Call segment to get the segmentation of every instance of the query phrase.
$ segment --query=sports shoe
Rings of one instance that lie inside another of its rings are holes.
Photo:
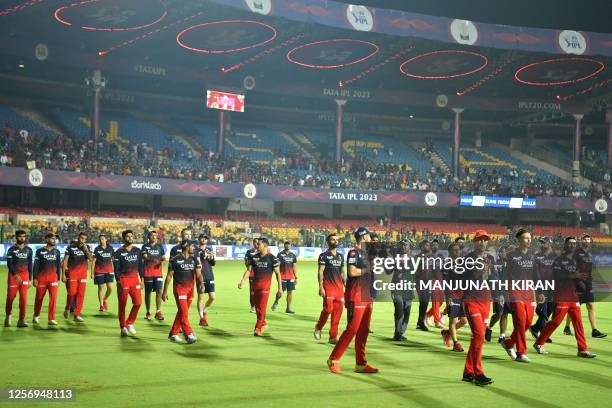
[[[515,361],[525,363],[529,363],[531,362],[529,358],[525,355],[518,355],[515,360]]]
[[[272,311],[275,311],[278,305],[278,300],[275,300],[272,305],[271,308]]]
[[[84,319],[80,316],[75,316],[74,319],[75,322],[84,322]]]
[[[20,328],[27,328],[28,326],[26,322],[24,321],[26,320],[18,320],[17,327]]]
[[[429,331],[428,327],[423,323],[417,323],[416,329],[418,330],[425,331],[425,332]]]
[[[491,329],[487,327],[485,333],[485,339],[487,342],[491,342],[492,338],[492,329]]]
[[[121,329],[120,334],[121,337],[127,337],[129,333],[127,329],[127,327],[126,329],[125,327]]]
[[[322,339],[321,332],[322,334],[321,330],[317,330],[316,327],[313,334],[315,339],[316,340],[318,341]]]
[[[149,321],[151,320],[151,316],[150,312],[147,312],[144,318],[144,319]]]
[[[335,338],[331,338],[328,340],[328,344],[332,344],[333,345],[337,344],[337,341],[339,341]]]
[[[446,315],[444,314],[442,314],[440,320],[440,324],[443,324],[441,325],[445,324],[446,319]]]
[[[66,309],[63,314],[64,318],[68,319],[70,316],[70,310],[68,309]]]
[[[592,332],[592,337],[595,338],[603,338],[607,337],[607,334],[603,333],[602,333],[598,330],[597,329],[593,329]]]
[[[550,344],[553,343],[552,339],[550,338],[549,337],[546,341],[546,343]]]
[[[407,339],[404,335],[395,334],[392,340],[395,341],[402,342],[407,340]]]
[[[253,307],[250,308],[250,313],[256,313],[255,308]]]
[[[342,371],[338,363],[338,362],[333,361],[328,359],[327,361],[327,365],[330,371],[333,373],[339,374]]]
[[[376,368],[368,364],[364,365],[356,365],[355,370],[353,370],[357,373],[374,374],[379,372],[379,369]]]
[[[506,337],[506,336],[502,334],[502,336],[501,334],[498,338],[498,343],[503,343],[505,341]]]
[[[187,336],[187,340],[186,340],[188,344],[192,344],[196,342],[197,341],[197,337],[192,333]]]
[[[103,303],[103,307],[104,311],[107,311],[108,309],[108,305],[106,300],[104,300]]]
[[[32,322],[34,324],[39,324],[39,316],[34,316]]]
[[[453,346],[452,352],[464,352],[464,348],[462,346],[459,342],[455,342]]]
[[[171,341],[175,343],[182,343],[182,342],[181,338],[177,335],[171,335],[167,338]]]
[[[129,334],[134,335],[137,333],[135,328],[134,325],[128,325],[127,328],[127,332],[128,330]]]
[[[539,332],[534,326],[530,326],[529,329],[530,332],[533,337],[536,341],[539,336]]]
[[[103,312],[105,311],[104,306],[100,305],[98,310],[99,312]]]
[[[7,315],[5,318],[4,323],[4,327],[10,327],[11,323],[11,315]]]
[[[467,373],[469,374],[464,374],[462,377],[462,381],[466,382],[470,382],[470,383],[474,381],[474,376],[475,375]]]
[[[474,378],[474,384],[480,386],[484,386],[492,384],[495,381],[491,378],[487,377],[484,375],[480,375]]]
[[[448,330],[442,330],[441,333],[443,340],[444,344],[446,347],[450,347],[451,345],[451,339],[450,334]]]
[[[595,358],[597,355],[588,351],[579,351],[577,354],[578,357],[587,358]]]
[[[256,336],[261,336],[261,330],[257,328],[254,331],[253,335]]]
[[[564,334],[568,336],[572,336],[572,332],[569,326],[565,326],[564,330],[563,331]]]
[[[444,328],[444,327],[441,322],[436,322],[435,324],[435,328],[441,329]]]
[[[163,321],[164,319],[164,317],[161,311],[157,311],[155,315],[155,319],[159,321]]]
[[[58,324],[59,323],[55,320],[49,320],[48,323],[49,326],[57,326]]]
[[[549,353],[545,350],[543,345],[534,344],[534,346],[533,346],[537,353],[541,355],[548,355]]]
[[[517,355],[515,350],[514,347],[506,347],[506,346],[503,340],[502,342],[500,342],[501,345],[507,353],[509,357],[513,360],[515,360],[517,359]]]
[[[260,332],[260,334],[262,334],[270,327],[266,324],[265,324],[261,327]]]
[[[205,313],[201,318],[199,324],[200,326],[204,327],[208,326],[208,323],[207,318]]]
[[[286,309],[285,313],[290,314],[296,314],[294,313],[296,312],[291,309]]]
[[[430,326],[434,326],[434,320],[433,316],[428,316],[430,317],[426,317],[425,322],[426,325],[432,327]]]

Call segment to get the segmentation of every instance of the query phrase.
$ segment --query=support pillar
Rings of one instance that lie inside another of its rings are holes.
[[[572,178],[575,183],[579,182],[580,176],[580,171],[581,149],[581,122],[585,114],[572,114],[576,121],[575,129],[574,148],[574,159],[572,169]]]
[[[218,144],[217,153],[222,156],[224,144],[225,127],[226,121],[226,114],[223,110],[219,110],[219,119],[218,140]]]
[[[336,105],[336,151],[335,158],[337,162],[340,162],[342,157],[342,146],[343,124],[343,108],[347,101],[348,100],[335,99]]]
[[[455,119],[453,151],[453,173],[454,177],[460,177],[459,170],[459,160],[460,142],[461,136],[460,127],[461,113],[465,110],[462,108],[453,108],[452,110],[455,114]]]

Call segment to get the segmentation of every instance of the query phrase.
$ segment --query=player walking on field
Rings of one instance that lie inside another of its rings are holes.
[[[26,320],[27,295],[29,287],[29,283],[32,277],[32,269],[33,257],[32,250],[26,244],[26,232],[22,230],[18,230],[15,234],[15,243],[7,252],[8,281],[7,288],[7,293],[5,309],[6,315],[4,323],[5,328],[11,325],[11,318],[13,302],[19,292],[19,318],[17,327],[22,328],[28,327]]]
[[[143,267],[144,273],[145,299],[146,312],[145,319],[151,321],[150,305],[151,307],[151,294],[155,293],[156,308],[155,319],[159,321],[163,321],[164,317],[161,310],[162,299],[163,279],[162,265],[165,260],[165,249],[158,241],[157,231],[150,231],[148,238],[148,242],[142,246]]]
[[[104,235],[99,235],[99,245],[93,250],[93,263],[91,276],[98,288],[99,312],[108,310],[108,306],[107,301],[112,292],[114,275],[112,259],[114,250],[108,243],[107,237]]]
[[[56,239],[56,235],[52,233],[48,233],[45,237],[46,245],[40,248],[36,251],[34,259],[33,278],[33,282],[36,289],[36,295],[34,307],[34,314],[33,323],[38,324],[43,301],[46,293],[49,292],[48,321],[49,326],[54,326],[58,324],[55,319],[58,287],[61,276],[61,256],[59,250],[55,249]]]
[[[213,269],[216,263],[214,254],[207,246],[209,238],[208,236],[202,234],[198,237],[199,241],[199,246],[196,250],[202,269],[202,284],[198,286],[198,296],[197,307],[200,318],[199,326],[208,326],[207,312],[215,300],[215,281]],[[209,298],[204,303],[204,297],[205,293]]]
[[[253,247],[247,250],[244,257],[245,271],[237,287],[241,290],[243,282],[248,278],[249,282],[249,289],[250,311],[251,313],[255,313],[254,293],[253,286],[253,271],[251,265],[252,257],[257,254],[258,250],[258,238],[253,238]]]
[[[70,317],[70,308],[76,297],[76,304],[74,310],[74,320],[78,322],[83,322],[84,320],[81,315],[87,284],[87,275],[89,267],[89,262],[93,261],[93,257],[87,244],[87,234],[83,232],[78,234],[77,241],[72,242],[66,250],[62,265],[62,282],[68,283],[68,288],[67,299],[64,314],[65,319]]]
[[[323,308],[314,330],[314,338],[321,341],[321,332],[331,314],[331,318],[328,343],[336,345],[338,337],[338,327],[343,312],[344,304],[345,278],[343,269],[344,265],[343,255],[337,252],[338,242],[338,236],[335,234],[331,234],[326,237],[328,249],[319,256],[318,261],[318,271],[319,295],[323,300]]]
[[[117,277],[118,305],[118,318],[122,337],[136,334],[136,330],[134,326],[142,301],[141,294],[142,286],[144,286],[144,274],[141,250],[133,245],[133,232],[129,230],[122,231],[123,246],[118,249],[114,254],[114,270]],[[132,301],[132,307],[126,320],[126,310],[128,295]]]
[[[451,347],[451,339],[452,341],[452,351],[459,352],[463,352],[464,350],[457,337],[457,330],[466,325],[468,322],[465,316],[463,305],[463,291],[459,289],[457,290],[450,290],[446,292],[447,306],[449,321],[449,330],[443,329],[441,332],[444,343],[447,347]],[[458,244],[452,243],[448,248],[448,257],[455,262],[460,256],[460,248]],[[445,277],[447,281],[454,282],[462,279],[462,275],[453,268],[447,272]]]
[[[287,292],[286,309],[286,313],[291,314],[295,313],[291,308],[293,293],[295,290],[297,282],[297,267],[296,269],[297,257],[291,250],[291,241],[285,241],[283,250],[278,253],[277,257],[280,263],[280,270],[282,282],[282,290]],[[272,306],[272,310],[275,310],[281,297],[277,297]]]

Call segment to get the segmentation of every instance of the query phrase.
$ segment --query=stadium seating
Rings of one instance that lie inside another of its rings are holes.
[[[8,107],[0,106],[0,124],[3,128],[7,123],[12,127],[13,131],[19,132],[21,129],[28,131],[29,134],[36,133],[47,136],[51,136],[51,133],[29,118]]]

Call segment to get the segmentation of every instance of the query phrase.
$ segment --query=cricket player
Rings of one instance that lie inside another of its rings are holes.
[[[4,323],[5,328],[11,326],[11,318],[13,302],[19,292],[19,319],[17,325],[18,329],[28,327],[26,320],[27,295],[30,282],[32,278],[32,272],[33,256],[31,248],[26,243],[26,232],[23,230],[17,230],[15,234],[15,244],[7,250],[7,255],[8,279],[5,311],[6,315]]]
[[[114,276],[112,258],[114,251],[112,247],[108,243],[107,238],[103,233],[99,237],[99,244],[93,251],[93,257],[91,277],[94,281],[98,288],[99,311],[102,312],[108,310],[107,300],[110,296],[112,292]]]
[[[343,313],[345,285],[344,264],[343,255],[337,252],[338,242],[338,235],[333,233],[326,236],[326,241],[328,248],[325,252],[321,253],[318,259],[318,271],[319,295],[323,300],[323,308],[314,330],[314,338],[321,341],[321,332],[331,314],[331,319],[328,342],[331,344],[336,344],[338,339],[338,326]]]
[[[252,242],[253,242],[253,247],[247,250],[244,257],[245,271],[237,287],[241,290],[243,282],[248,278],[249,280],[249,286],[250,312],[255,313],[254,293],[253,286],[253,271],[251,267],[251,262],[252,258],[258,251],[258,238],[254,238]]]
[[[452,341],[452,351],[457,352],[463,352],[464,349],[458,340],[457,334],[457,330],[466,325],[468,322],[464,312],[463,303],[463,292],[460,288],[456,290],[450,290],[445,293],[447,301],[447,306],[449,321],[449,330],[443,329],[441,332],[444,343],[447,347],[451,347],[451,339]],[[453,260],[453,264],[460,258],[460,246],[456,243],[451,243],[448,248],[448,257]],[[455,268],[446,271],[445,279],[451,283],[461,280],[463,272],[459,273]]]
[[[57,326],[56,315],[57,294],[61,275],[61,256],[59,250],[55,248],[56,242],[56,235],[52,233],[45,234],[46,245],[37,250],[34,257],[33,278],[33,282],[36,289],[36,295],[34,307],[34,311],[33,324],[39,324],[39,318],[45,294],[49,292],[48,321],[48,326]]]
[[[118,308],[118,318],[121,331],[120,334],[123,337],[136,334],[136,330],[134,326],[142,301],[141,294],[142,287],[144,286],[144,276],[142,255],[141,250],[133,245],[133,232],[130,230],[124,230],[122,234],[123,245],[115,252],[113,257],[115,274],[117,278]],[[128,296],[132,299],[132,307],[126,320],[126,308]]]
[[[76,297],[76,304],[74,310],[74,319],[77,323],[85,321],[81,316],[87,284],[87,279],[89,267],[89,262],[93,261],[93,257],[87,244],[87,233],[81,232],[78,236],[76,241],[74,241],[66,249],[62,265],[62,282],[68,283],[68,288],[67,299],[64,314],[65,319],[70,317],[70,307]]]
[[[211,306],[215,300],[215,281],[213,267],[215,266],[216,262],[214,254],[207,246],[209,239],[209,237],[201,233],[198,238],[199,240],[199,246],[196,250],[197,256],[200,262],[202,269],[202,274],[203,284],[198,286],[198,296],[197,307],[200,318],[199,325],[204,327],[208,325],[207,313]],[[204,303],[204,296],[207,295],[208,299]]]
[[[165,259],[165,249],[158,241],[158,236],[156,231],[150,231],[147,239],[147,243],[143,245],[141,249],[142,253],[144,277],[145,297],[145,302],[146,312],[145,319],[150,321],[152,315],[150,311],[151,305],[151,294],[155,292],[156,311],[154,316],[156,320],[163,321],[164,317],[161,310],[162,300],[163,278],[162,266]]]
[[[287,292],[286,303],[286,313],[291,314],[295,313],[291,308],[293,293],[295,290],[297,282],[297,267],[296,269],[297,257],[291,250],[291,241],[285,241],[283,250],[278,253],[277,257],[280,263],[280,268],[283,291]],[[280,298],[276,298],[272,306],[273,312],[276,308],[280,299]]]

